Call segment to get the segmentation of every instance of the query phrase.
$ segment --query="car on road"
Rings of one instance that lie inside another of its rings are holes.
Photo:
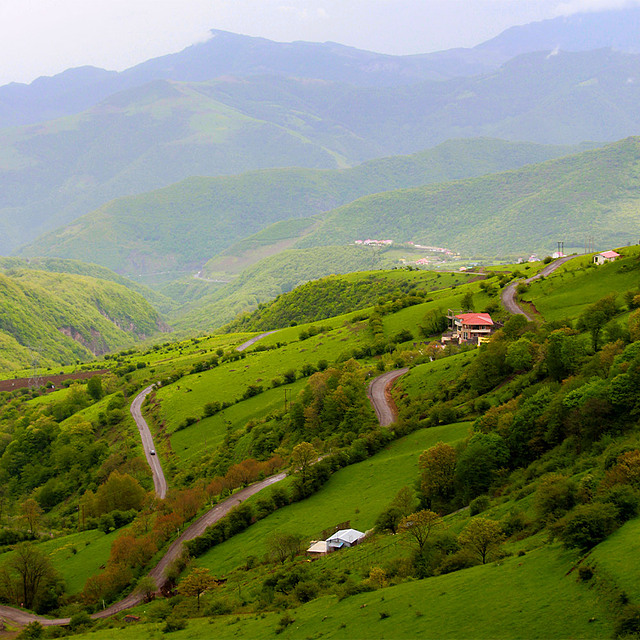
[[[156,453],[155,449],[152,449],[149,451],[150,455],[156,455]]]

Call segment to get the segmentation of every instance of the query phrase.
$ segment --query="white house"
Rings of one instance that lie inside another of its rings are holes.
[[[594,256],[593,261],[595,264],[600,265],[605,263],[615,261],[621,255],[612,250],[609,251],[602,252]]]
[[[364,533],[354,529],[344,529],[338,531],[326,540],[327,547],[327,551],[333,551],[342,548],[355,546],[365,537]]]

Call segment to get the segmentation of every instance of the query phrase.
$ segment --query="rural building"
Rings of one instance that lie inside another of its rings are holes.
[[[441,340],[443,344],[451,342],[458,343],[472,343],[479,344],[487,340],[497,327],[488,313],[466,313],[454,314],[450,309],[447,315],[449,322],[449,330],[443,335]]]
[[[615,261],[621,255],[612,250],[609,251],[602,252],[594,256],[593,261],[595,264],[600,265],[605,263]]]
[[[351,547],[356,545],[364,538],[365,534],[355,529],[344,529],[338,531],[326,540],[327,551],[332,551],[346,547]]]
[[[311,546],[307,550],[307,554],[315,557],[325,555],[328,553],[327,542],[322,540],[320,541],[312,541]]]

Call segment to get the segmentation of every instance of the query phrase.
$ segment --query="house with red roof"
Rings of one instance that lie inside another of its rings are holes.
[[[615,261],[617,258],[622,257],[616,251],[611,250],[594,255],[593,262],[598,265],[605,264],[603,263]]]
[[[487,340],[494,331],[498,328],[488,313],[462,313],[454,314],[450,309],[447,316],[450,324],[450,330],[441,336],[443,344],[449,342],[479,344]]]

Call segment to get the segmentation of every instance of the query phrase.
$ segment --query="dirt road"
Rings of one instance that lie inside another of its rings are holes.
[[[533,320],[516,302],[515,297],[517,285],[521,282],[528,283],[532,281],[548,275],[554,271],[563,264],[576,256],[565,256],[556,260],[545,267],[537,274],[523,281],[514,282],[509,285],[502,291],[501,298],[502,304],[509,313],[513,315],[524,315],[529,322]]]
[[[380,426],[386,426],[394,422],[396,418],[396,411],[389,391],[392,384],[395,380],[407,372],[408,368],[397,369],[381,375],[376,378],[370,383],[367,394],[379,420]]]
[[[155,491],[158,498],[164,499],[167,491],[167,484],[158,455],[155,452],[155,447],[149,427],[141,412],[141,408],[145,399],[154,388],[150,385],[137,395],[131,405],[130,411],[135,421],[139,431],[146,458],[152,472]],[[154,454],[150,453],[154,450]]]
[[[247,341],[236,348],[236,351],[241,352],[245,350],[254,344],[261,339],[278,331],[279,330],[273,330],[266,332],[255,337]]]

